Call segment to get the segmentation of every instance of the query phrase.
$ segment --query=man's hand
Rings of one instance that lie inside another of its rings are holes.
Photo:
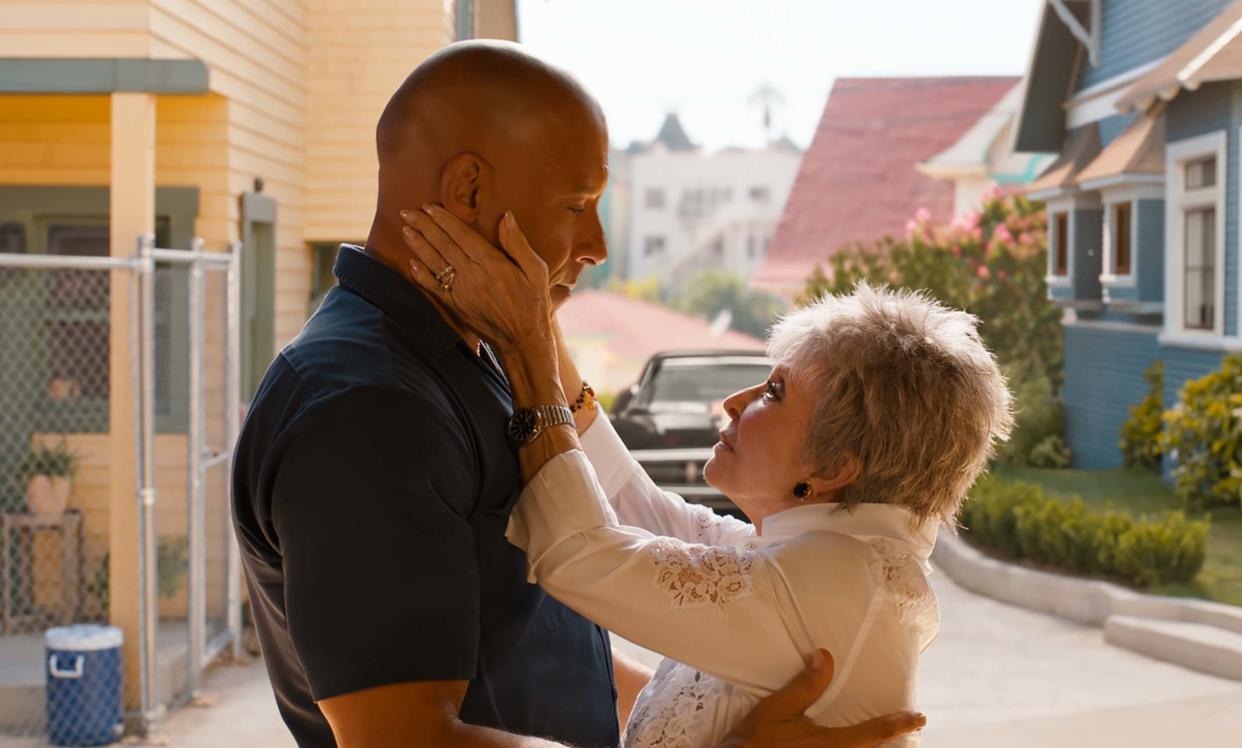
[[[927,722],[923,715],[911,712],[894,713],[852,726],[833,728],[819,727],[805,717],[804,713],[827,688],[834,676],[834,663],[828,651],[819,650],[812,662],[785,687],[762,700],[716,748],[873,748],[900,736],[921,728]]]

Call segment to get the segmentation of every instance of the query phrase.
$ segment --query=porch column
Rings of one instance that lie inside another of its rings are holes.
[[[133,359],[139,343],[131,332],[132,305],[138,302],[133,272],[115,269],[111,276],[110,311],[109,417],[111,450],[110,477],[110,557],[109,582],[111,623],[123,630],[124,707],[127,712],[141,711],[141,622],[139,553],[141,545],[137,463],[138,443],[133,378],[137,375]],[[154,231],[156,96],[146,93],[111,93],[110,247],[112,256],[135,257],[138,236]]]

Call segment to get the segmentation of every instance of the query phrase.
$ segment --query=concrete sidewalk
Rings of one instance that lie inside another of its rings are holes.
[[[150,739],[137,745],[164,745],[182,748],[296,748],[296,744],[280,718],[262,661],[255,661],[245,665],[223,665],[212,669],[208,674],[198,705],[189,705],[175,711],[161,724],[156,726]]]
[[[966,591],[938,571],[932,578],[942,609],[941,635],[921,661],[920,708],[930,717],[922,743],[925,748],[1088,748],[1168,748],[1172,746],[1242,746],[1242,684],[1198,673],[1107,645],[1101,630],[1001,603]],[[261,662],[240,666],[225,665],[210,672],[205,688],[212,706],[188,706],[172,714],[156,731],[156,744],[187,748],[292,748],[294,743],[281,722]],[[653,663],[659,660],[654,654],[625,642],[620,645],[642,660]]]

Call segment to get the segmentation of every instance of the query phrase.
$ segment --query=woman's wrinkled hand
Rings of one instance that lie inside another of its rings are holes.
[[[511,212],[504,214],[499,227],[500,247],[496,247],[446,209],[428,204],[421,210],[402,211],[404,241],[414,256],[409,263],[411,280],[426,291],[464,325],[502,351],[519,349],[533,342],[544,343],[552,339],[551,324],[552,307],[547,266],[531,248]]]

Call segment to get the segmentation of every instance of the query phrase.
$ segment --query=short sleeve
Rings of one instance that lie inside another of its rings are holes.
[[[470,679],[475,672],[479,630],[479,577],[472,530],[467,518],[478,488],[472,453],[448,408],[394,387],[359,387],[312,407],[296,420],[272,484],[272,517],[283,567],[285,612],[290,636],[315,701],[376,686],[413,681]]]

